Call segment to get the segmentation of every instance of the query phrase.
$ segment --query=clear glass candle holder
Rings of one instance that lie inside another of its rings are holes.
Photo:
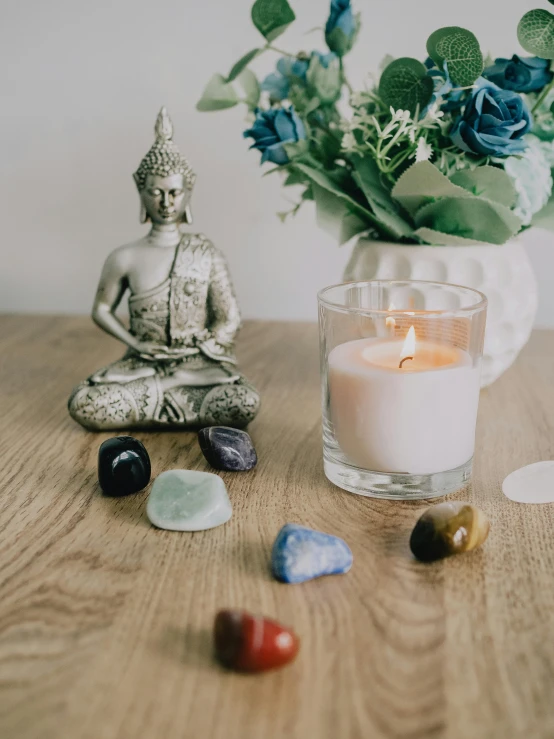
[[[345,490],[367,496],[394,499],[414,499],[439,497],[459,489],[471,480],[487,302],[486,296],[476,290],[442,283],[417,281],[375,281],[342,284],[325,288],[318,295],[319,309],[322,387],[324,468],[327,479]]]

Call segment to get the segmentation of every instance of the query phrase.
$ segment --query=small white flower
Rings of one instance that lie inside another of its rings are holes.
[[[355,136],[350,132],[346,132],[342,139],[341,148],[347,151],[351,151],[356,149],[357,144]]]
[[[407,122],[411,120],[411,116],[410,111],[401,109],[395,110],[391,105],[390,111],[393,121],[398,121]]]
[[[413,127],[409,129],[408,134],[409,139],[412,144],[415,143],[416,131],[417,131],[416,127]]]
[[[424,137],[420,137],[418,140],[416,152],[415,156],[416,162],[427,161],[431,158],[433,152],[432,145],[428,144]]]
[[[360,107],[364,105],[367,101],[368,97],[366,93],[360,92],[353,92],[350,97],[350,105],[353,107]]]
[[[436,101],[430,105],[426,113],[425,117],[432,121],[438,121],[444,116],[444,112],[440,110],[438,101]]]

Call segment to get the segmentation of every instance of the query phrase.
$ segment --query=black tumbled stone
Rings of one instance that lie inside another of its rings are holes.
[[[151,475],[151,464],[147,450],[140,441],[130,436],[119,436],[107,440],[101,444],[98,456],[98,475],[99,483],[105,495],[112,496],[124,496],[138,492],[148,485]]]
[[[230,471],[244,471],[252,469],[257,463],[257,456],[249,434],[237,429],[220,426],[218,427],[207,427],[200,430],[198,436],[201,449],[207,461],[216,469]]]

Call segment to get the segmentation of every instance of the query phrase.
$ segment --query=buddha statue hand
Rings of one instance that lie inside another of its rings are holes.
[[[152,361],[165,359],[170,357],[170,352],[169,348],[158,343],[145,341],[139,341],[132,345],[131,348],[134,352],[144,359]]]
[[[211,359],[221,362],[222,361],[230,362],[234,364],[236,361],[231,351],[226,347],[220,344],[214,338],[210,338],[198,345],[200,346],[202,352]]]

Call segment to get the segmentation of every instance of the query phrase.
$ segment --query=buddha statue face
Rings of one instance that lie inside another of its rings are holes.
[[[187,188],[184,175],[179,173],[164,175],[148,174],[140,194],[146,217],[151,220],[153,224],[165,225],[176,224],[189,221],[189,207],[192,191]]]
[[[193,223],[189,205],[195,180],[195,176],[187,160],[179,151],[173,141],[173,126],[165,107],[160,110],[155,126],[155,142],[141,162],[134,176],[141,199],[141,222],[151,221],[156,225],[175,225],[182,222]]]

